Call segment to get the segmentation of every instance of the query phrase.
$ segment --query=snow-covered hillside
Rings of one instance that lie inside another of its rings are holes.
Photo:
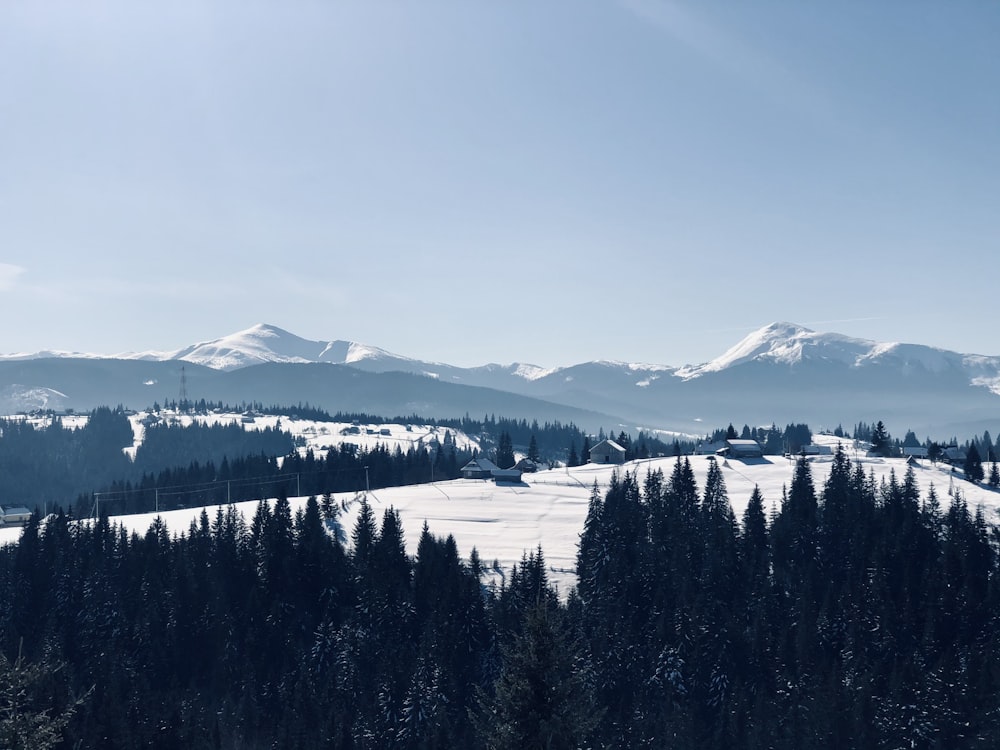
[[[594,484],[603,492],[615,471],[637,472],[641,480],[648,471],[662,470],[668,476],[676,459],[669,457],[631,462],[621,467],[594,465],[547,470],[525,475],[522,484],[503,485],[486,480],[466,479],[378,490],[368,496],[379,518],[383,509],[393,506],[401,515],[408,552],[414,554],[424,522],[435,536],[454,535],[461,555],[467,559],[474,546],[489,568],[495,559],[504,573],[541,544],[553,580],[564,593],[575,584],[575,557]],[[740,517],[755,485],[760,487],[767,505],[776,507],[792,478],[793,462],[787,458],[769,457],[755,462],[725,461],[721,463],[731,504]],[[989,522],[1000,523],[1000,494],[985,486],[971,484],[945,466],[921,461],[914,473],[924,496],[933,484],[943,504],[948,504],[950,492],[960,492],[971,508],[982,507]],[[894,473],[901,481],[907,468],[903,459],[867,458],[848,441],[844,443],[853,461],[858,461],[881,482]],[[203,510],[198,508],[160,513],[174,533],[184,533]],[[357,517],[359,502],[355,492],[336,495],[337,503],[342,506],[341,523],[348,537]],[[113,518],[130,530],[143,533],[156,516],[155,513]],[[833,457],[818,456],[811,459],[813,477],[819,491],[827,476]],[[691,456],[690,461],[701,488],[713,457]],[[15,541],[20,532],[17,528],[0,530],[0,543]],[[255,508],[254,502],[237,504],[249,520]],[[303,506],[307,498],[292,498],[293,511]],[[835,444],[837,438],[817,436],[817,443]],[[316,435],[317,445],[332,439],[332,435]],[[217,505],[204,509],[214,517]],[[387,436],[365,435],[366,439],[383,439]]]

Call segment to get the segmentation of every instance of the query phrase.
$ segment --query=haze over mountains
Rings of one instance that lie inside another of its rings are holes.
[[[188,398],[232,402],[251,401],[279,404],[307,403],[332,411],[360,411],[385,416],[417,414],[428,418],[492,414],[531,420],[574,422],[584,428],[660,429],[698,436],[727,423],[761,425],[807,422],[814,430],[882,419],[894,434],[911,428],[921,437],[944,438],[1000,429],[1000,357],[958,353],[916,344],[875,342],[811,330],[791,323],[774,323],[748,335],[711,362],[681,366],[598,361],[548,369],[521,363],[464,368],[397,355],[376,347],[342,340],[310,341],[263,323],[233,334],[171,352],[150,351],[107,356],[60,352],[0,355],[0,410],[8,412],[37,408],[80,409],[119,404],[136,408],[179,397],[182,367]]]

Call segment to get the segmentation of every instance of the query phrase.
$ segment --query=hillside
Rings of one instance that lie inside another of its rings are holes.
[[[458,480],[379,490],[368,495],[378,517],[385,508],[393,507],[400,513],[408,554],[414,554],[424,521],[436,536],[454,535],[461,555],[467,560],[474,546],[488,567],[497,560],[499,577],[541,544],[554,582],[564,594],[574,584],[577,546],[594,484],[603,494],[614,471],[637,472],[641,480],[647,472],[661,470],[668,476],[676,459],[668,457],[631,462],[618,468],[594,465],[553,469],[525,475],[522,485],[499,485],[487,480]],[[770,457],[752,462],[729,461],[721,463],[731,505],[739,519],[755,485],[760,488],[767,508],[777,507],[792,475],[793,465],[789,458]],[[961,492],[971,508],[983,507],[988,522],[1000,523],[1000,494],[985,486],[970,484],[944,466],[921,461],[914,473],[923,496],[932,484],[944,505],[952,489]],[[847,441],[848,453],[879,481],[887,481],[892,473],[901,481],[907,469],[904,459],[866,458]],[[201,512],[201,507],[160,513],[173,534],[184,533]],[[349,537],[359,506],[357,493],[338,494],[335,501],[344,508],[339,521]],[[144,533],[157,514],[145,514],[112,518],[133,532]],[[811,458],[813,477],[819,491],[829,471],[830,456]],[[701,489],[712,457],[692,455],[689,459]],[[0,543],[14,542],[20,532],[16,529],[0,529]],[[257,505],[252,502],[237,505],[249,521]],[[404,426],[394,426],[391,439],[402,440],[407,433]],[[291,499],[293,510],[303,507],[306,498]],[[835,437],[817,436],[817,442],[836,444]],[[330,436],[315,435],[315,445],[323,444]],[[212,518],[218,506],[209,506],[207,511]],[[373,434],[367,439],[387,439]]]

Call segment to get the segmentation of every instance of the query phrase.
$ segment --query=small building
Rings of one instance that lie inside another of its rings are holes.
[[[952,446],[944,449],[941,457],[943,461],[954,466],[963,466],[967,457],[966,451],[962,448]]]
[[[716,442],[702,442],[697,445],[694,451],[695,455],[715,455],[726,448],[726,443],[721,441]]]
[[[521,483],[522,472],[516,468],[512,469],[502,469],[496,468],[491,473],[492,477],[497,484],[506,483]]]
[[[911,457],[920,459],[924,459],[928,458],[928,449],[922,446],[910,447],[904,446],[902,449],[902,455],[905,457]]]
[[[513,468],[519,470],[523,473],[533,473],[538,471],[538,464],[535,462],[527,458],[523,458],[517,462]]]
[[[726,441],[726,446],[719,453],[728,457],[737,459],[748,458],[758,458],[763,456],[763,451],[760,445],[756,440],[748,439],[730,439]]]
[[[23,525],[27,524],[31,516],[31,512],[27,507],[20,506],[18,507],[0,508],[0,525],[8,526]]]
[[[460,473],[463,478],[472,479],[488,479],[492,477],[494,471],[500,471],[499,467],[488,459],[480,457],[473,459],[460,469]]]
[[[589,462],[596,464],[620,464],[624,463],[626,453],[625,449],[613,440],[606,439],[591,447],[589,453]]]
[[[388,428],[382,428],[379,430],[379,434],[383,436],[390,436],[392,431]]]

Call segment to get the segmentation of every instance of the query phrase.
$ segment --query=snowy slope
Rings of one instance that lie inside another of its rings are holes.
[[[474,546],[488,567],[495,559],[504,572],[541,544],[552,579],[564,594],[575,582],[575,557],[593,485],[605,490],[615,469],[608,466],[588,465],[579,467],[554,469],[526,475],[521,485],[498,485],[486,480],[458,480],[373,491],[369,497],[380,520],[382,510],[392,506],[400,513],[408,552],[414,555],[424,521],[436,536],[454,535],[461,555],[467,559]],[[760,487],[768,507],[777,505],[792,476],[793,464],[786,458],[770,457],[758,463],[724,462],[722,466],[731,504],[739,518],[755,485]],[[959,490],[972,508],[983,507],[988,522],[1000,522],[1000,495],[987,487],[969,484],[945,467],[922,462],[915,474],[923,495],[933,483],[943,504],[947,504],[951,489]],[[901,480],[907,468],[902,459],[867,458],[847,441],[849,455],[880,480],[887,479],[892,471]],[[173,533],[184,533],[201,512],[198,508],[160,513]],[[668,476],[676,459],[669,457],[632,462],[617,470],[639,472],[640,479],[649,471],[661,470]],[[348,537],[357,517],[358,505],[356,493],[337,494],[336,499],[344,507],[341,522]],[[114,518],[130,530],[145,532],[155,513]],[[812,474],[818,490],[827,476],[832,458],[824,456],[811,459]],[[690,460],[701,489],[712,458],[693,455]],[[16,541],[19,529],[1,529],[0,543]],[[237,505],[250,519],[256,505],[252,502]],[[293,498],[293,511],[303,506],[306,498]],[[817,436],[817,442],[830,442],[836,439]],[[217,506],[205,509],[213,517]]]

